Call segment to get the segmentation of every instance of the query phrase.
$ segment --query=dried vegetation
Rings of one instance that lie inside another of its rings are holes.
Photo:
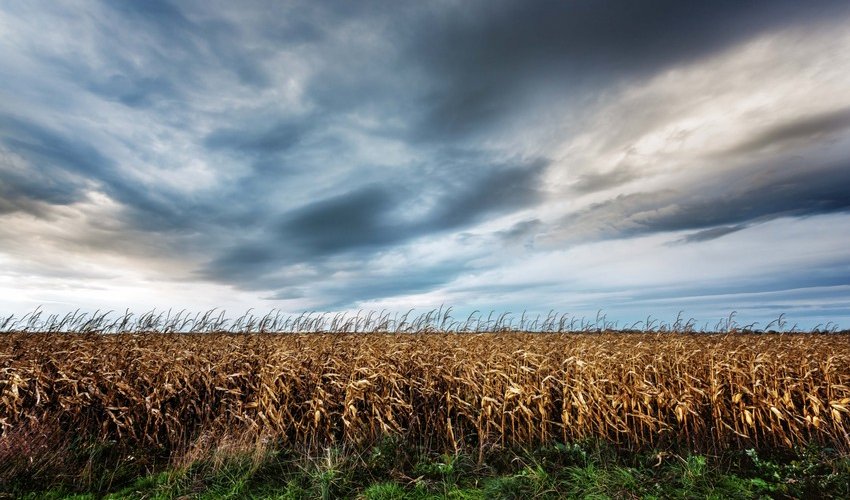
[[[684,446],[702,452],[815,444],[850,451],[850,338],[841,334],[573,334],[513,333],[335,334],[81,334],[9,333],[0,335],[0,454],[18,453],[9,443],[24,430],[48,421],[69,432],[74,440],[126,443],[127,447],[182,454],[204,440],[234,435],[292,449],[319,450],[331,445],[368,446],[390,433],[427,450],[487,452],[492,449],[599,438],[625,449],[664,449]]]

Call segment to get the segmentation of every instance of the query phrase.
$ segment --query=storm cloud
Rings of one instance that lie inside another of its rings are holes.
[[[836,310],[850,309],[845,283],[850,256],[837,242],[850,221],[850,93],[850,6],[844,1],[651,2],[591,1],[533,3],[508,0],[422,3],[324,1],[295,4],[259,0],[238,3],[160,0],[69,3],[34,1],[0,6],[0,253],[0,296],[2,310],[54,302],[62,307],[178,305],[319,309],[428,307],[450,301],[460,308],[565,309],[624,307],[623,296],[676,309],[678,297],[715,296],[688,304],[712,314],[720,296],[782,292],[792,310],[804,310],[830,286]],[[730,257],[717,246],[735,244],[746,254],[783,245],[773,268],[753,266],[746,256]],[[728,267],[703,276],[705,255],[713,251]],[[679,281],[670,283],[669,263],[679,263]],[[786,265],[799,272],[766,277]],[[821,245],[815,256],[802,236]]]
[[[615,238],[649,233],[700,230],[684,239],[690,242],[703,241],[744,229],[748,225],[764,222],[781,217],[802,217],[850,211],[850,192],[844,187],[850,184],[850,163],[840,163],[819,167],[806,165],[779,172],[774,169],[748,176],[732,175],[721,184],[692,186],[688,189],[670,190],[622,195],[590,206],[559,221],[558,226],[569,238]]]

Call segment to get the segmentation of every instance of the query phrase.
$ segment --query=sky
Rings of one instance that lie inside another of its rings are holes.
[[[0,312],[149,309],[327,311],[428,309],[445,303],[459,311],[556,311],[592,316],[600,309],[616,321],[686,316],[711,322],[736,310],[742,320],[765,323],[782,313],[804,328],[828,321],[850,326],[850,3],[843,1],[476,1],[137,1],[12,0],[0,3]]]

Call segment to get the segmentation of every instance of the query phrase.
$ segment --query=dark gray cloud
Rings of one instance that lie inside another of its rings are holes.
[[[732,233],[746,229],[746,225],[740,224],[742,225],[728,226],[720,226],[702,230],[695,232],[684,237],[681,241],[685,243],[693,243],[713,240]]]
[[[540,232],[542,227],[544,227],[543,222],[538,219],[531,219],[519,222],[515,224],[508,229],[498,233],[503,240],[507,242],[514,242],[521,241]]]
[[[850,183],[850,165],[844,162],[829,165],[758,169],[727,177],[711,185],[693,186],[686,190],[671,190],[623,195],[590,206],[566,217],[560,222],[558,231],[567,238],[607,238],[686,230],[704,230],[684,238],[689,242],[705,241],[742,229],[748,224],[763,222],[781,217],[801,217],[850,211],[850,192],[844,187]]]
[[[790,122],[773,126],[738,145],[726,153],[729,156],[737,156],[742,154],[758,152],[771,147],[785,148],[805,144],[809,144],[816,140],[830,137],[850,127],[850,109],[845,108],[811,116],[804,116]]]
[[[283,152],[296,146],[312,124],[305,119],[303,122],[295,121],[280,121],[267,126],[258,127],[254,124],[237,128],[225,128],[217,130],[207,136],[204,140],[204,145],[211,149],[219,149],[228,150],[238,153],[263,156]]]
[[[390,244],[411,237],[412,228],[405,228],[391,223],[388,219],[389,213],[398,201],[394,192],[390,188],[370,185],[350,192],[314,203],[296,211],[287,217],[277,230],[287,241],[302,248],[311,255],[320,255],[367,246],[378,246]]]
[[[321,306],[330,310],[349,308],[355,303],[388,297],[426,292],[448,283],[458,276],[470,271],[470,266],[466,263],[455,260],[449,260],[438,264],[422,265],[412,269],[390,272],[379,269],[347,279],[341,278],[334,280],[322,280],[313,283],[317,288],[322,302]],[[303,297],[303,292],[296,287],[280,289],[271,298],[284,300]]]
[[[581,176],[578,179],[571,187],[577,192],[582,194],[605,190],[620,186],[626,183],[639,178],[640,174],[635,170],[626,166],[620,165],[607,172],[595,173],[588,173]]]
[[[455,174],[464,181],[461,188],[446,193],[445,201],[441,202],[425,226],[439,230],[461,227],[471,222],[478,221],[485,216],[528,207],[540,201],[542,196],[540,178],[548,162],[544,160],[535,160],[526,166],[495,169],[483,176],[467,176],[460,173]]]
[[[115,74],[86,83],[88,90],[107,99],[118,101],[129,107],[149,107],[163,100],[169,100],[174,101],[180,97],[179,92],[170,81],[157,77],[140,76],[131,77],[124,73]]]

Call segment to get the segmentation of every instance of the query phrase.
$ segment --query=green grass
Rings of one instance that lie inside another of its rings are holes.
[[[481,464],[472,455],[460,454],[428,455],[389,439],[360,454],[332,448],[317,456],[299,456],[268,449],[261,454],[235,454],[222,458],[200,460],[185,466],[130,477],[125,469],[119,476],[105,468],[95,469],[103,477],[89,477],[85,484],[57,484],[49,490],[39,490],[37,485],[24,483],[0,485],[2,494],[23,498],[122,499],[126,498],[163,499],[181,497],[204,499],[235,498],[318,499],[343,498],[370,499],[461,499],[652,498],[850,498],[850,459],[828,449],[778,450],[774,454],[732,453],[722,457],[665,453],[630,454],[599,443],[555,444],[533,450],[515,450],[489,454]]]

